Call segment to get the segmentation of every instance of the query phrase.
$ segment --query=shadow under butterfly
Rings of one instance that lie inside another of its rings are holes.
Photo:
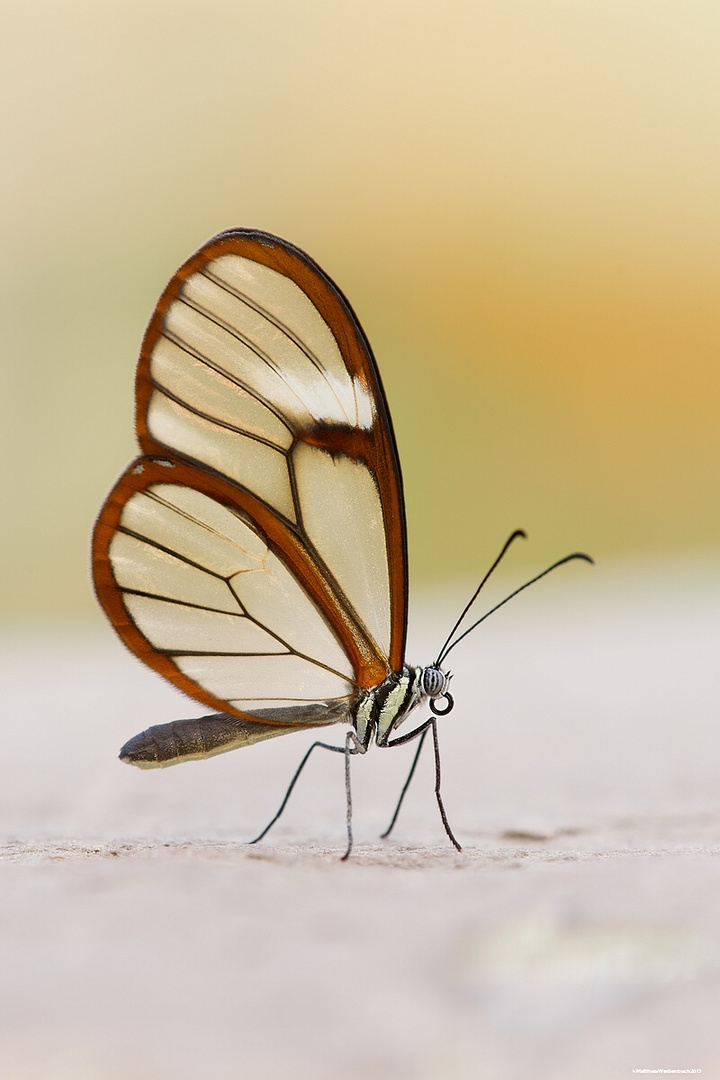
[[[487,579],[521,531],[513,532],[428,668],[406,665],[407,575],[406,531],[401,472],[391,421],[375,360],[358,320],[340,290],[306,254],[278,237],[253,229],[231,229],[212,238],[179,269],[163,292],[145,334],[136,376],[137,434],[142,453],[115,484],[99,515],[93,535],[93,570],[96,595],[119,636],[140,659],[215,713],[155,726],[127,741],[120,758],[146,769],[214,755],[287,733],[341,723],[349,725],[343,745],[316,741],[304,755],[277,813],[256,841],[277,821],[313,749],[321,747],[344,755],[347,799],[347,858],[352,848],[350,758],[371,746],[393,747],[418,739],[417,751],[388,829],[392,830],[429,731],[434,743],[437,802],[446,834],[459,851],[441,800],[437,718],[454,707],[444,662],[451,650],[492,611],[461,632],[461,626]],[[405,734],[395,734],[411,712],[427,701],[432,715]],[[533,578],[495,608],[564,562],[589,556],[575,552]]]

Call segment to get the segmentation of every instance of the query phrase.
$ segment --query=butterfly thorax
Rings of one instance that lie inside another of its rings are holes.
[[[381,683],[360,693],[352,705],[352,720],[359,742],[367,749],[374,735],[377,746],[387,746],[391,735],[404,721],[409,714],[425,699],[441,697],[446,694],[450,675],[433,665],[426,668],[404,666],[400,672],[393,672]]]

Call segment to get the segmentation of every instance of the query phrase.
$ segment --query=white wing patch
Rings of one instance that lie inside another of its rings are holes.
[[[315,418],[312,411],[301,400],[269,357],[253,349],[248,341],[222,323],[212,318],[210,312],[198,310],[178,298],[170,306],[165,316],[164,333],[182,349],[194,356],[208,366],[226,375],[259,400],[271,406],[281,416],[296,426],[311,427]],[[194,280],[190,277],[183,288]]]
[[[166,653],[181,670],[205,690],[233,704],[242,701],[257,708],[272,708],[279,701],[301,703],[349,698],[354,691],[352,666],[337,637],[307,594],[245,518],[194,489],[175,484],[157,484],[131,496],[123,509],[119,526],[109,548],[110,562],[129,617],[156,650]]]
[[[231,429],[252,435],[282,450],[290,449],[293,439],[292,433],[284,422],[269,408],[230,377],[189,354],[167,338],[162,337],[154,348],[151,361],[151,374],[154,382],[169,396],[182,401],[195,403],[203,415]]]
[[[357,416],[357,427],[371,432],[373,426],[374,414],[372,399],[366,388],[362,384],[359,379],[354,378],[353,381],[355,396]]]
[[[208,275],[250,303],[280,330],[299,343],[333,392],[336,402],[328,413],[317,418],[330,421],[339,419],[355,427],[358,421],[352,383],[336,341],[325,321],[305,293],[286,276],[264,265],[236,255],[219,256],[205,271]],[[318,409],[313,398],[313,410]]]
[[[269,367],[282,373],[283,379],[317,421],[340,420],[347,424],[355,424],[356,417],[346,411],[334,388],[339,376],[344,379],[346,394],[352,385],[336,344],[332,341],[333,353],[328,358],[335,369],[333,378],[328,378],[326,366],[320,358],[316,358],[306,338],[320,325],[325,325],[318,312],[293,282],[271,270],[271,274],[281,283],[288,282],[294,291],[307,302],[308,314],[314,313],[314,320],[308,325],[300,327],[301,335],[295,335],[287,323],[287,313],[283,311],[282,320],[260,307],[256,307],[227,287],[200,273],[189,276],[181,291],[182,300],[245,344]],[[341,371],[337,369],[336,359],[340,361]],[[265,299],[273,300],[272,294]]]

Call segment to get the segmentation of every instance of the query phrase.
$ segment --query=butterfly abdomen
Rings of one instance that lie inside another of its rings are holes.
[[[164,767],[188,760],[201,759],[283,734],[288,729],[279,724],[266,724],[226,714],[212,714],[201,718],[181,720],[153,726],[130,739],[122,748],[119,756],[122,761],[143,768],[153,768]]]

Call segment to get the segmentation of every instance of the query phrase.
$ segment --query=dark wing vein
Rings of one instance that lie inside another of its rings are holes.
[[[211,534],[231,545],[244,554],[252,558],[257,558],[231,538],[220,532],[207,522],[195,517],[184,509],[163,498],[155,492],[148,488],[143,493],[180,516],[204,529]],[[249,525],[247,520],[229,507],[219,504],[236,518],[266,545],[266,541]],[[215,575],[221,577],[223,575]]]
[[[336,676],[351,685],[357,685],[351,677],[338,671],[314,658],[288,647],[288,652],[284,653],[255,651],[246,653],[209,650],[188,650],[159,648],[153,644],[153,647],[158,653],[172,657],[190,656],[205,657],[257,657],[261,656],[279,658],[290,655],[307,662]]]
[[[232,588],[230,581],[237,574],[232,574],[227,577],[210,570],[198,563],[175,552],[168,548],[126,528],[120,527],[117,531],[133,537],[173,556],[188,565],[200,570],[225,583],[233,599],[242,613],[238,614],[191,602],[118,585],[121,593],[141,596],[199,610],[203,610],[235,618],[245,618],[274,639],[287,650],[287,654],[291,654],[329,672],[351,683],[355,682],[346,673],[340,672],[316,658],[298,651],[276,632],[247,611]],[[259,655],[280,656],[285,654],[256,652],[244,653],[229,653],[201,651],[187,651],[159,648],[153,644],[153,648],[159,653],[167,655]],[[147,637],[139,625],[137,629]],[[196,520],[185,515],[190,520]],[[220,534],[215,534],[227,540]],[[137,626],[133,617],[133,624]]]
[[[287,380],[281,368],[258,345],[247,338],[236,328],[227,323],[223,319],[194,302],[183,296],[178,296],[177,301],[190,308],[227,333],[249,349],[272,371],[281,379],[287,388],[296,398],[303,410],[309,411],[308,405],[300,398],[297,392]]]
[[[233,618],[249,618],[244,612],[242,606],[231,588],[230,592],[233,599],[244,614],[240,614],[194,602],[179,599],[166,595],[123,586],[118,586],[124,595],[134,595],[151,599],[156,599],[183,607],[206,611],[227,616]]]
[[[246,428],[240,428],[230,422],[221,420],[195,407],[163,386],[153,378],[152,383],[161,393],[191,413],[207,421],[234,433],[238,434],[263,444],[285,455],[286,451],[275,443],[262,436],[250,431]]]
[[[188,343],[173,331],[164,326],[162,336],[174,344],[184,352],[215,372],[246,393],[268,409],[272,414],[292,432],[288,419],[280,410],[254,388],[248,385],[239,378],[220,366],[210,358],[190,347]],[[154,385],[159,385],[153,378],[152,381]]]
[[[223,575],[211,570],[202,564],[197,562],[192,559],[181,554],[161,543],[156,541],[125,526],[119,525],[116,530],[116,533],[122,533],[139,540],[158,550],[170,555],[182,562],[204,572],[213,577],[223,582],[228,583],[228,579]],[[221,537],[222,534],[215,534]]]
[[[301,338],[276,316],[242,292],[216,277],[208,270],[209,263],[202,272],[203,275],[229,294],[240,300],[253,310],[264,318],[296,345],[313,365],[324,380],[335,398],[341,410],[346,417],[350,426],[354,426],[353,418],[347,416],[347,412],[337,394],[332,382],[328,377],[327,371],[319,359]],[[312,305],[321,320],[327,325],[317,309]],[[332,330],[328,327],[331,336],[336,340]],[[307,296],[301,288],[303,295]]]

